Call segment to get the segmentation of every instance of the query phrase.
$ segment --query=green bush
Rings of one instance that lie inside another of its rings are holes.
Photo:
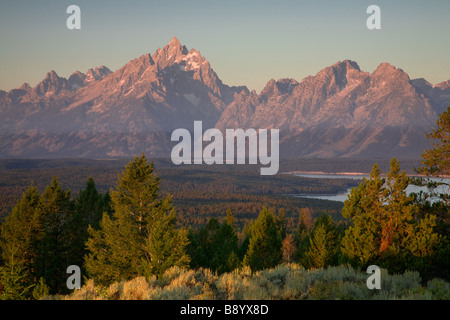
[[[434,279],[427,282],[427,289],[431,294],[433,299],[438,300],[450,300],[450,283],[443,281],[445,280],[439,279]]]

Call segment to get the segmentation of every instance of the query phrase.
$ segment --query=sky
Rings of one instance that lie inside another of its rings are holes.
[[[195,48],[206,58],[224,83],[230,85],[245,85],[251,90],[261,91],[270,79],[293,78],[299,81],[339,61],[349,59],[357,62],[363,71],[373,72],[380,63],[388,62],[408,73],[411,78],[424,78],[434,84],[450,79],[450,1],[446,0],[331,0],[293,1],[207,0],[171,1],[131,0],[127,1],[85,0],[52,0],[12,1],[0,0],[0,88],[7,91],[28,82],[33,88],[43,79],[48,71],[53,70],[59,75],[67,78],[75,71],[85,72],[90,68],[103,65],[114,71],[133,59],[162,47],[175,36],[189,49]],[[81,8],[81,30],[69,30],[65,24],[69,16],[65,11],[73,3]],[[381,11],[381,30],[369,30],[365,24],[370,15],[366,11],[370,5],[378,5]]]

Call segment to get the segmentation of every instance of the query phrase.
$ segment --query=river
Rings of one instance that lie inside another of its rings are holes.
[[[362,181],[363,177],[367,178],[371,175],[362,173],[354,174],[337,174],[315,173],[294,173],[295,176],[310,178],[321,179],[349,179],[360,180]],[[347,199],[350,193],[352,188],[348,188],[346,191],[334,194],[329,194],[325,195],[321,194],[313,195],[315,194],[304,194],[294,195],[297,197],[306,198],[310,198],[343,202]],[[413,185],[409,185],[406,190],[408,194],[413,193],[417,193],[421,191],[427,192],[428,187],[421,187]],[[444,182],[450,185],[450,178],[431,178],[431,180],[439,182]],[[444,193],[446,189],[448,194],[448,186],[442,185],[438,187],[439,192]],[[435,199],[431,201],[437,201]]]

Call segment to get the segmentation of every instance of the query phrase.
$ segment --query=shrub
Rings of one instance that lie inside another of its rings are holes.
[[[387,291],[391,294],[393,298],[397,298],[402,296],[402,295],[406,294],[412,290],[417,290],[420,286],[420,276],[418,272],[407,271],[403,274],[389,275],[385,269],[381,269],[381,290]]]
[[[172,300],[195,300],[199,299],[240,300],[250,299],[265,300],[273,299],[277,300],[324,299],[363,300],[370,299],[407,299],[411,300],[424,299],[450,299],[450,284],[440,279],[435,279],[428,281],[427,286],[422,286],[419,273],[408,271],[402,274],[389,275],[386,269],[381,269],[381,290],[368,290],[366,283],[368,276],[365,272],[358,271],[347,265],[335,266],[324,269],[305,269],[299,264],[282,264],[270,269],[265,269],[252,273],[251,269],[247,266],[219,276],[208,269],[187,270],[177,267],[173,267],[166,271],[160,280],[153,276],[149,278],[140,277],[127,281],[113,283],[109,287],[95,286],[93,280],[88,280],[86,284],[80,289],[67,296],[47,296],[46,299],[65,299],[88,300],[106,299],[123,300],[157,299]]]
[[[187,270],[176,267],[172,267],[163,276],[160,283],[162,289],[154,292],[156,293],[151,297],[154,299],[168,299],[172,300],[193,299],[214,299],[216,295],[214,282],[217,280],[217,276],[208,269]]]
[[[445,280],[439,279],[434,279],[427,282],[427,289],[431,294],[433,299],[440,300],[450,300],[450,283],[443,281]]]
[[[218,295],[217,298],[223,300],[238,300],[243,299],[243,293],[246,287],[245,283],[243,279],[237,270],[229,273],[222,274],[215,284],[218,291]]]
[[[148,293],[150,292],[151,286],[144,277],[138,277],[128,281],[127,281],[122,285],[123,295],[123,300],[142,300],[148,298]]]
[[[74,290],[74,291],[71,295],[67,296],[66,295],[66,299],[71,300],[98,300],[101,298],[98,294],[99,290],[101,287],[96,287],[93,279],[89,279],[83,287],[82,288],[78,290]]]

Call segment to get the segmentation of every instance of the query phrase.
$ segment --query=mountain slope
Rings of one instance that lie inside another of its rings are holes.
[[[228,102],[232,100],[235,92],[248,91],[245,87],[230,87],[223,84],[211,68],[210,63],[195,50],[188,51],[175,37],[163,48],[156,51],[153,55],[146,54],[129,62],[115,72],[109,72],[103,67],[89,70],[86,75],[76,72],[67,80],[58,76],[55,72],[49,72],[44,80],[34,88],[20,88],[7,93],[0,101],[1,108],[0,141],[5,156],[77,156],[94,157],[123,156],[143,152],[168,154],[170,147],[168,137],[174,129],[182,127],[191,128],[194,120],[203,120],[206,126],[214,126]]]
[[[25,84],[8,92],[0,91],[0,148],[2,157],[126,157],[144,152],[157,157],[169,156],[174,143],[170,141],[170,133],[177,128],[192,129],[194,120],[203,120],[203,130],[214,127],[224,130],[230,128],[280,128],[280,152],[282,157],[418,157],[430,145],[425,136],[433,127],[438,114],[445,110],[450,96],[450,80],[433,86],[424,79],[411,80],[405,72],[387,63],[382,63],[371,73],[362,71],[356,62],[349,60],[341,61],[299,81],[292,79],[270,80],[260,93],[250,92],[245,86],[231,87],[224,84],[204,57],[195,49],[189,50],[174,37],[167,45],[151,54],[145,54],[129,62],[114,72],[103,66],[87,70],[86,74],[76,71],[67,80],[51,70],[35,88]]]
[[[239,127],[244,128],[279,128],[282,132],[281,154],[285,157],[311,156],[318,157],[419,157],[428,143],[425,135],[434,125],[437,114],[431,98],[418,91],[405,72],[387,63],[383,63],[371,74],[361,71],[356,62],[346,60],[321,70],[317,75],[307,77],[299,83],[292,79],[271,80],[260,94],[241,94],[223,113],[217,124],[219,129]],[[289,87],[288,91],[279,89]]]

